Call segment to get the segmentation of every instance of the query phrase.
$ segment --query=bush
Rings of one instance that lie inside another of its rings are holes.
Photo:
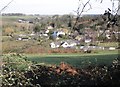
[[[88,67],[84,68],[77,68],[73,67],[70,65],[66,63],[63,62],[59,64],[61,65],[55,66],[57,65],[51,66],[53,65],[49,66],[41,65],[33,63],[27,62],[29,61],[24,58],[27,58],[23,55],[17,54],[13,54],[6,57],[9,58],[13,60],[15,60],[11,58],[15,58],[18,57],[18,59],[16,62],[16,64],[12,65],[10,63],[11,60],[8,61],[8,58],[5,62],[2,66],[3,70],[1,75],[0,73],[0,77],[2,77],[2,83],[1,87],[41,87],[52,86],[59,87],[64,86],[71,87],[76,86],[74,87],[83,86],[101,86],[99,87],[108,86],[119,87],[120,83],[120,60],[116,58],[111,65],[112,66],[100,65],[96,66],[88,65]],[[28,65],[24,70],[20,70],[19,67],[14,67],[17,63],[17,66],[19,61],[27,61],[23,63]]]
[[[8,36],[14,33],[14,29],[10,28],[12,27],[8,27],[4,29],[5,36],[6,35]]]
[[[39,32],[41,28],[41,26],[37,24],[36,26],[35,24],[35,28],[33,30],[35,33]]]

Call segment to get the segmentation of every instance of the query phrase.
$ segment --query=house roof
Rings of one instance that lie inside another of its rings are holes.
[[[66,40],[61,42],[67,42],[69,44],[77,43],[77,44],[81,43],[79,41],[70,39],[71,40]]]
[[[51,42],[54,43],[56,45],[61,45],[61,41],[57,41],[55,42]],[[50,44],[51,44],[51,43],[50,42]]]

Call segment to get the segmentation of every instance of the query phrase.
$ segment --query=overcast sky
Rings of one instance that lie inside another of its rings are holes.
[[[2,12],[5,13],[18,13],[33,14],[49,15],[53,14],[51,15],[55,14],[59,14],[61,15],[63,14],[67,14],[71,13],[75,14],[75,12],[73,11],[77,10],[78,5],[78,1],[80,0],[13,0],[13,2]],[[103,1],[102,5],[99,0],[91,0],[90,5],[91,3],[92,9],[87,12],[84,13],[87,14],[103,14],[104,12],[107,8],[111,8],[112,6],[112,4],[110,0],[103,0]],[[11,1],[12,0],[0,0],[0,9],[2,9],[7,3]],[[118,3],[117,5],[117,1],[116,0],[115,7],[117,7]],[[89,0],[81,0],[85,2],[84,3]],[[87,9],[89,6],[86,7],[86,8]]]

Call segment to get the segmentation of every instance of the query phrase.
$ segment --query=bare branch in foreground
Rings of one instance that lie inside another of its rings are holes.
[[[78,11],[74,11],[77,13],[77,17],[72,29],[76,29],[75,28],[77,24],[79,19],[83,12],[86,12],[84,10],[87,5],[89,5],[90,7],[87,11],[91,9],[92,8],[90,4],[90,2],[89,4],[90,0],[88,0],[85,4],[81,2],[78,7],[77,10]],[[81,3],[83,6],[81,12],[80,11]],[[80,3],[80,0],[79,1]]]
[[[9,3],[0,10],[0,13],[10,5],[13,1],[14,0],[11,0]]]

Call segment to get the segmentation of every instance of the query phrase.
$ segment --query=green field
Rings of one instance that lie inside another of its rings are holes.
[[[119,57],[120,55],[116,54],[107,54],[99,55],[101,54],[95,55],[90,54],[84,55],[86,54],[82,55],[78,54],[72,54],[74,55],[70,54],[71,55],[67,54],[68,55],[64,54],[62,55],[56,54],[54,55],[28,55],[28,59],[35,62],[43,64],[55,64],[57,65],[61,63],[59,62],[65,62],[72,65],[76,67],[84,67],[90,65],[101,65],[105,64],[106,65],[110,65],[114,59]]]

